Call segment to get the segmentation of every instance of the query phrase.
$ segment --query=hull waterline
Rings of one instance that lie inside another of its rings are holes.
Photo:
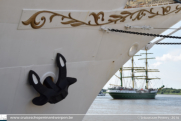
[[[115,99],[155,99],[156,93],[133,93],[135,94],[131,93],[109,93],[112,98]]]

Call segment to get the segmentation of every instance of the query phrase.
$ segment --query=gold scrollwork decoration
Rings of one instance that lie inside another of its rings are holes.
[[[152,18],[156,16],[165,16],[175,12],[176,13],[180,12],[181,10],[181,6],[180,8],[178,4],[175,9],[176,10],[171,11],[171,6],[161,7],[162,9],[162,13],[157,12],[153,12],[153,9],[155,8],[150,8],[150,10],[142,9],[134,12],[124,11],[119,14],[113,14],[109,16],[111,18],[106,21],[108,22],[104,22],[104,12],[100,11],[102,12],[97,13],[93,12],[89,14],[89,16],[93,16],[94,20],[94,24],[91,24],[91,21],[86,22],[79,20],[76,19],[71,16],[71,13],[70,13],[66,16],[61,14],[49,11],[41,11],[37,12],[31,16],[28,20],[24,21],[22,21],[22,24],[27,25],[29,25],[30,24],[33,29],[38,29],[45,25],[46,19],[46,17],[42,16],[41,18],[42,22],[37,22],[36,20],[37,16],[41,14],[42,13],[49,13],[53,14],[49,17],[51,23],[55,16],[59,16],[62,17],[62,21],[61,23],[65,25],[68,24],[74,27],[82,25],[93,26],[97,26],[104,25],[112,23],[116,24],[119,20],[119,22],[123,22],[127,19],[131,19],[132,21],[139,20],[141,20],[148,12],[148,18]],[[99,20],[100,18],[103,23],[98,23]],[[68,21],[63,21],[66,19]]]

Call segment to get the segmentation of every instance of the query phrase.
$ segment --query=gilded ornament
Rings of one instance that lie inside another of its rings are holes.
[[[50,24],[55,16],[59,16],[62,17],[62,22],[60,23],[65,25],[68,24],[72,26],[73,27],[84,25],[91,26],[97,26],[104,25],[112,23],[116,24],[119,20],[119,22],[124,22],[127,20],[125,19],[130,19],[133,21],[137,20],[141,20],[143,17],[147,15],[147,13],[149,14],[148,18],[153,18],[156,16],[165,16],[175,12],[176,13],[180,12],[181,10],[181,6],[180,8],[178,4],[175,9],[176,10],[171,11],[171,6],[164,7],[160,7],[162,8],[162,13],[157,12],[153,12],[153,9],[155,8],[150,8],[150,10],[142,9],[134,12],[124,11],[119,14],[113,14],[109,16],[111,18],[107,20],[107,22],[104,22],[105,20],[104,17],[104,12],[100,11],[102,12],[97,13],[93,12],[89,14],[89,16],[93,16],[94,20],[94,24],[91,23],[91,21],[85,22],[76,19],[71,16],[71,13],[70,13],[66,16],[61,14],[49,11],[41,11],[37,12],[31,16],[28,20],[21,22],[25,25],[29,25],[30,24],[33,29],[38,29],[45,25],[46,19],[44,16],[41,17],[42,23],[36,21],[37,16],[41,14],[42,13],[49,13],[53,14],[49,17],[50,22]],[[105,23],[99,23],[99,18],[100,20]],[[66,19],[67,21],[64,20]]]

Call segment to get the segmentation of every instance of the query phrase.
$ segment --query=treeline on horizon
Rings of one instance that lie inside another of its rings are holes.
[[[181,89],[177,89],[169,88],[165,88],[161,89],[159,92],[158,90],[158,94],[177,94],[181,95]]]

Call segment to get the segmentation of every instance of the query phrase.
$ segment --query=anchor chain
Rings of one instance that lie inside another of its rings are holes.
[[[109,31],[114,32],[124,33],[133,34],[145,36],[157,37],[170,38],[177,39],[181,39],[181,37],[175,36],[162,35],[156,34],[145,33],[139,32],[128,31],[115,29],[108,29]]]
[[[158,45],[181,45],[181,43],[168,43],[164,42],[166,43],[155,43]]]

